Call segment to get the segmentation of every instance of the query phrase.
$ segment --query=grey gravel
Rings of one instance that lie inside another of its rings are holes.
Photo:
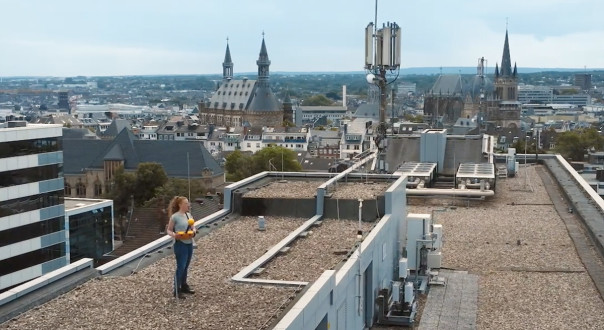
[[[577,253],[563,222],[552,205],[563,201],[551,201],[533,165],[527,168],[529,178],[528,182],[523,167],[518,177],[498,180],[495,197],[490,201],[464,208],[462,201],[453,202],[449,200],[433,201],[432,205],[413,205],[408,207],[409,212],[424,213],[456,203],[456,209],[450,208],[445,213],[435,213],[436,223],[443,223],[443,267],[468,271],[480,275],[479,284],[477,329],[604,329],[604,304]],[[527,181],[534,191],[529,191]],[[429,204],[424,202],[414,204]]]
[[[325,270],[332,269],[347,257],[345,253],[351,251],[357,241],[357,231],[359,227],[358,221],[348,220],[325,219],[320,226],[313,226],[305,238],[299,238],[290,245],[290,249],[287,253],[277,256],[264,266],[265,270],[257,277],[265,279],[279,280],[302,281],[310,282],[316,280]],[[365,236],[374,223],[361,222],[361,228]]]

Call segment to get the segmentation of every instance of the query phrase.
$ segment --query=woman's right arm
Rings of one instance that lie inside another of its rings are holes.
[[[174,231],[174,222],[170,217],[170,219],[167,226],[167,234],[172,237],[175,238],[176,238],[176,233]]]

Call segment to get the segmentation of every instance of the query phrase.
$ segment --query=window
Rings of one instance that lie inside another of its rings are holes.
[[[71,196],[71,187],[69,183],[65,183],[64,192],[65,196]]]
[[[251,143],[247,143],[247,147],[250,148],[251,148]]]
[[[96,181],[94,185],[94,196],[97,197],[101,196],[102,194],[102,185],[100,181]]]
[[[354,148],[354,150],[359,150],[359,148],[360,150],[359,145],[355,145]]]
[[[62,149],[62,138],[57,137],[55,138],[47,138],[28,140],[6,142],[0,143],[0,158],[28,155],[49,152],[58,151]]]
[[[0,217],[8,216],[14,214],[26,212],[57,205],[63,204],[64,190],[60,190],[51,192],[28,196],[4,201],[0,201]]]
[[[260,146],[261,148],[260,143],[256,143],[256,148],[260,148]]]
[[[62,177],[62,170],[61,166],[57,164],[42,166],[7,171],[3,172],[0,178],[0,187],[5,187],[43,181]]]
[[[86,186],[81,182],[80,182],[76,184],[76,197],[86,197]]]

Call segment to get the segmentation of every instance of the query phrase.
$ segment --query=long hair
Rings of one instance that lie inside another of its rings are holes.
[[[180,196],[175,196],[170,202],[168,208],[168,219],[171,219],[172,215],[177,212],[178,212],[180,207],[179,206],[182,201],[186,199],[186,197]]]

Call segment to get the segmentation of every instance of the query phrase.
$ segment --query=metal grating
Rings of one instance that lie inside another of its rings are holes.
[[[435,170],[437,165],[436,163],[427,163],[407,162],[400,165],[396,172],[408,175],[408,176],[427,177],[431,176]]]
[[[457,173],[457,178],[482,178],[491,179],[495,178],[494,164],[490,163],[463,163],[459,165]]]

